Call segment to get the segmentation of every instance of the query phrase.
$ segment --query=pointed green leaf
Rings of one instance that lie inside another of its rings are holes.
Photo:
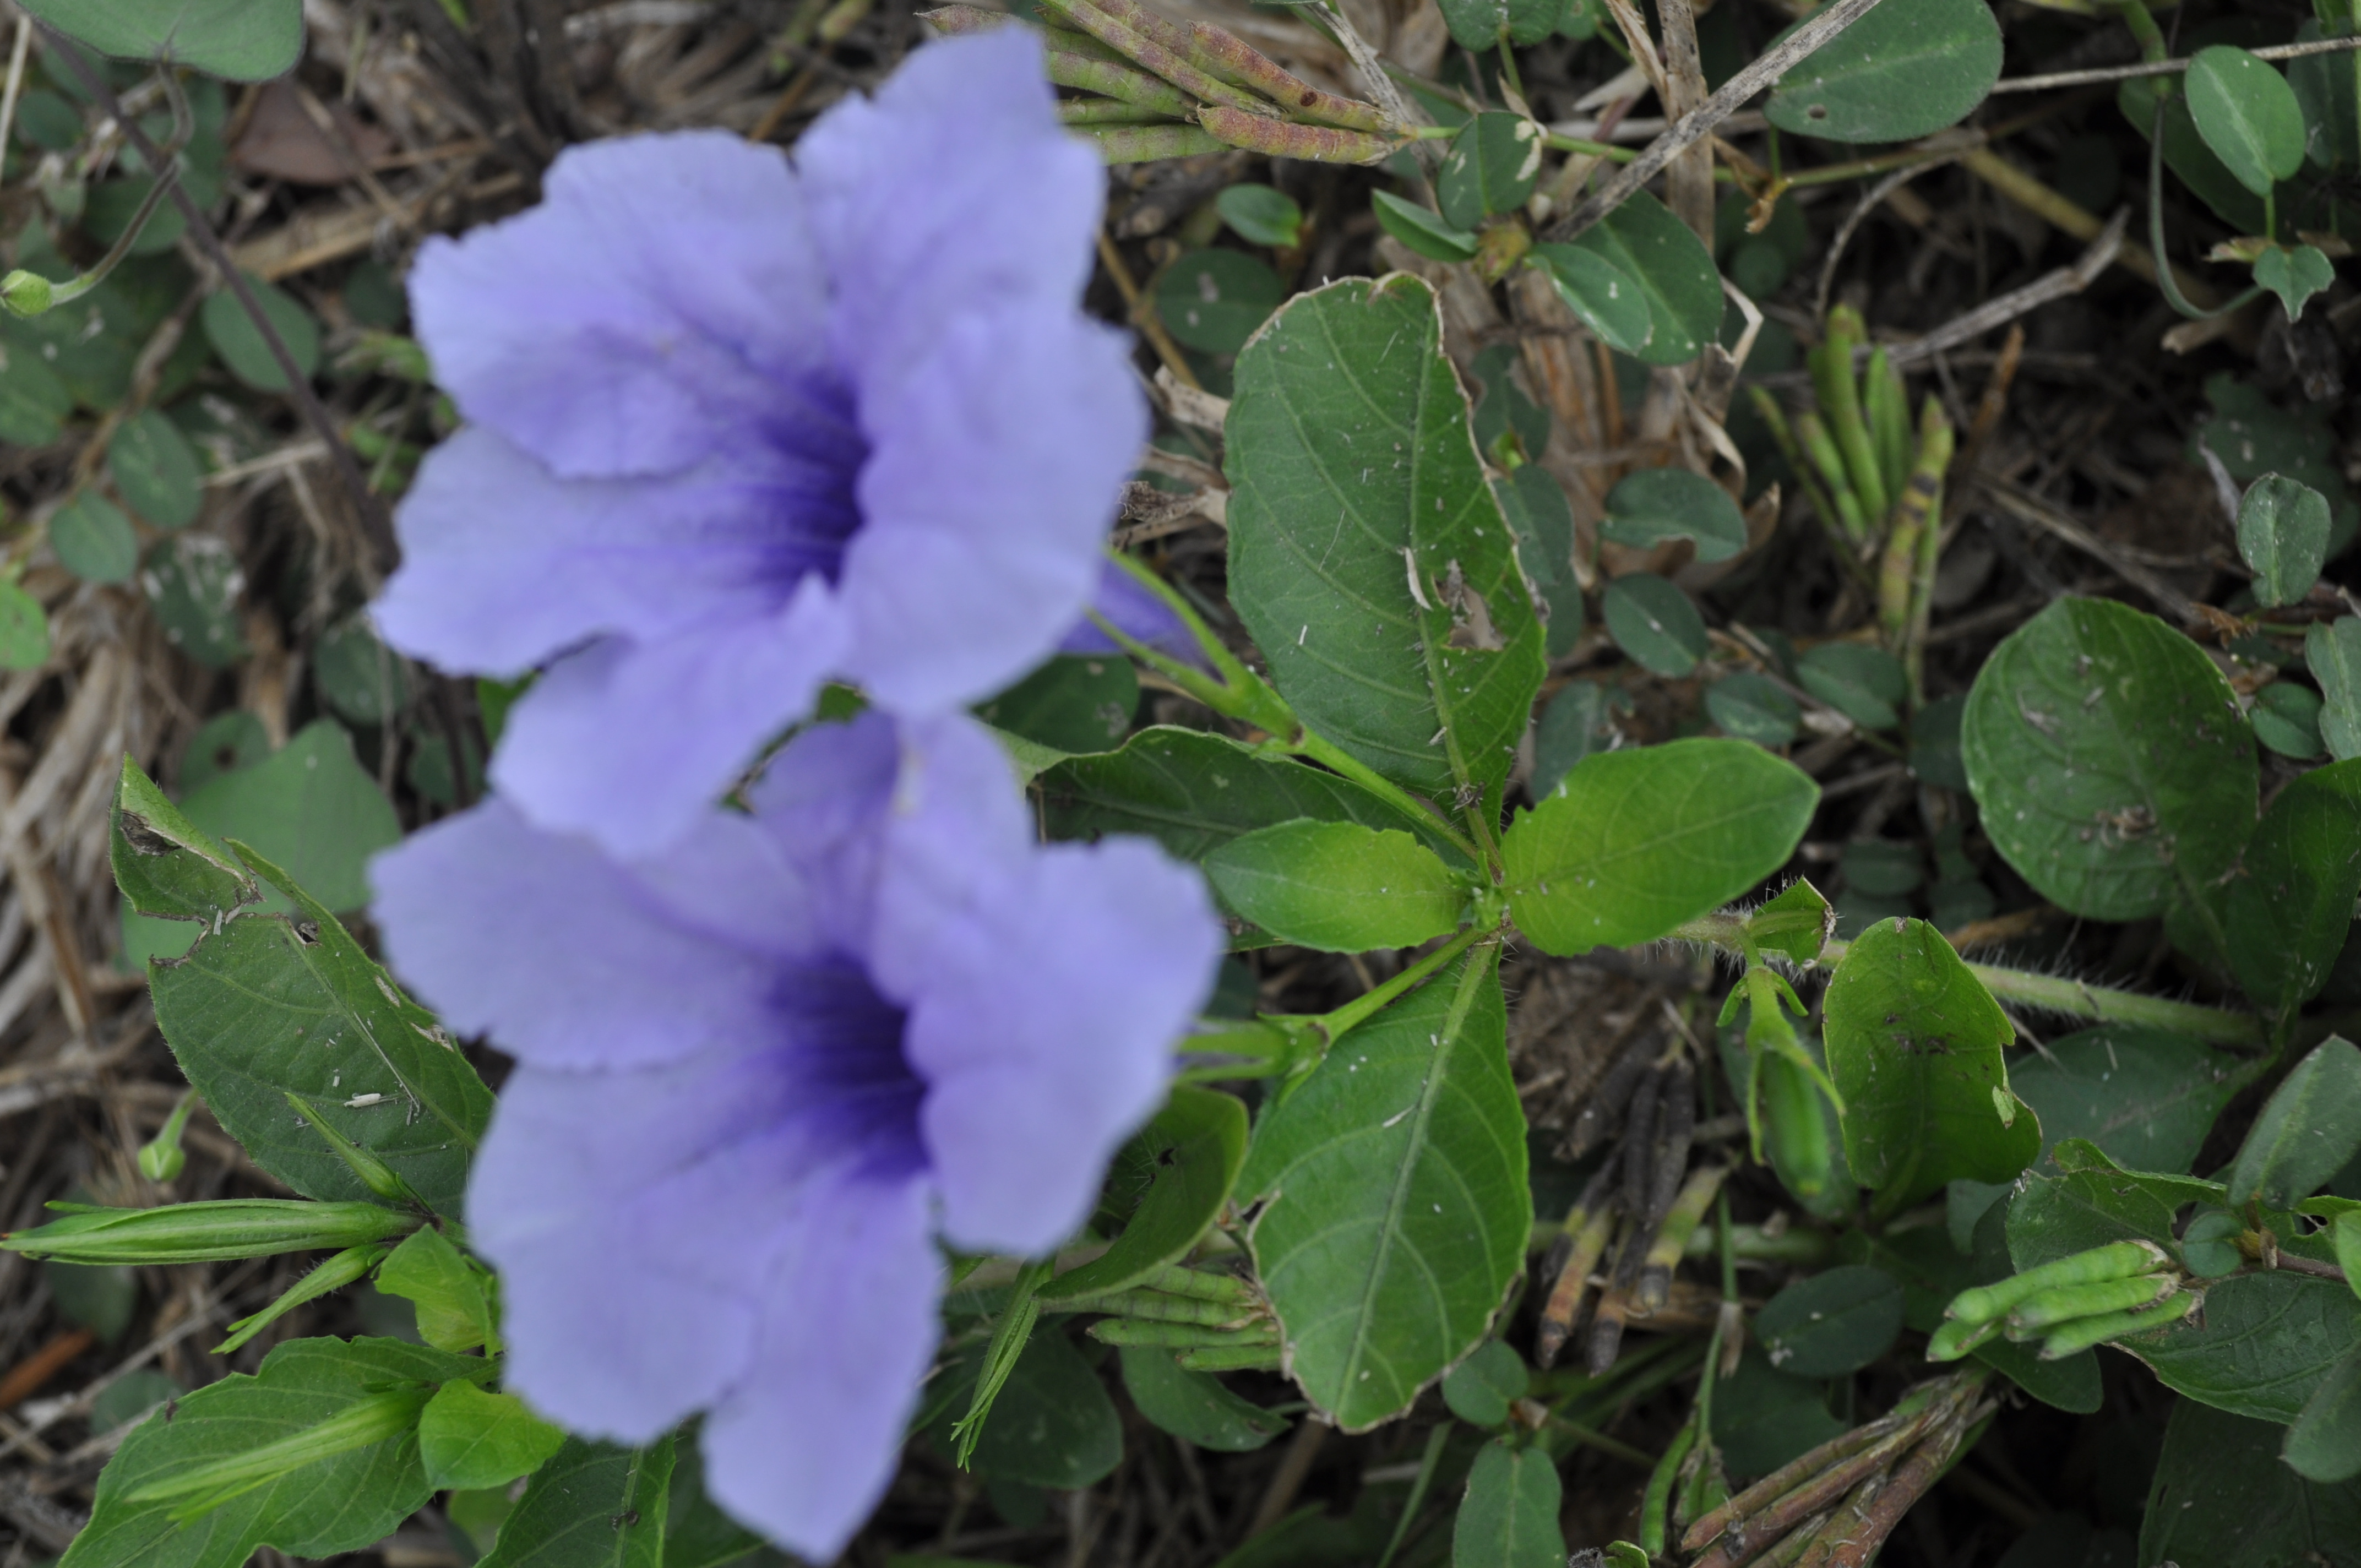
[[[1621,479],[1609,494],[1599,532],[1609,541],[1637,548],[1648,548],[1670,539],[1686,538],[1695,542],[1697,559],[1708,563],[1730,559],[1747,547],[1745,517],[1727,489],[1704,476],[1684,467],[1642,469]]]
[[[1386,232],[1417,255],[1449,263],[1472,260],[1479,247],[1477,235],[1450,224],[1438,214],[1384,191],[1372,192],[1372,211]]]
[[[2316,1191],[2361,1151],[2361,1049],[2334,1035],[2303,1058],[2272,1093],[2246,1136],[2226,1181],[2232,1204],[2258,1200],[2268,1208],[2285,1210]]]
[[[2361,898],[2361,759],[2309,770],[2280,791],[2257,828],[2244,857],[2244,874],[2229,887],[2224,904],[2229,962],[2251,1002],[2266,1012],[2284,1014],[2301,1007],[2323,987],[2351,929],[2356,898]]]
[[[1562,1568],[1566,1560],[1565,1541],[1558,1521],[1563,1486],[1548,1450],[1539,1447],[1514,1448],[1503,1438],[1488,1443],[1477,1453],[1455,1524],[1452,1545],[1452,1568]]]
[[[1119,1351],[1125,1387],[1138,1412],[1156,1427],[1198,1447],[1226,1453],[1257,1451],[1289,1428],[1289,1418],[1261,1409],[1231,1391],[1213,1376],[1180,1367],[1173,1351],[1153,1346],[1125,1346]]]
[[[482,1559],[478,1568],[662,1568],[676,1441],[670,1434],[643,1449],[629,1449],[582,1438],[570,1438],[533,1473],[515,1509],[501,1525],[493,1550]]]
[[[420,1456],[429,1478],[437,1488],[474,1489],[505,1486],[533,1472],[566,1443],[564,1431],[535,1416],[514,1394],[489,1392],[466,1380],[454,1380],[439,1389],[422,1413],[419,1427]]]
[[[1705,624],[1693,602],[1678,586],[1655,574],[1640,572],[1615,578],[1601,594],[1601,617],[1617,645],[1646,671],[1677,679],[1693,673],[1710,649]]]
[[[1232,1095],[1191,1085],[1174,1085],[1165,1106],[1115,1159],[1113,1178],[1120,1183],[1127,1172],[1146,1188],[1119,1236],[1104,1255],[1044,1284],[1038,1292],[1044,1302],[1107,1294],[1141,1282],[1159,1267],[1181,1258],[1205,1233],[1227,1201],[1246,1157],[1248,1130],[1245,1107]]]
[[[1207,874],[1227,906],[1285,942],[1328,951],[1360,952],[1374,948],[1411,947],[1455,928],[1473,888],[1406,831],[1373,829],[1355,824],[1300,820],[1246,833],[1211,853],[1204,862]]]
[[[1644,192],[1635,192],[1611,213],[1572,242],[1572,247],[1592,252],[1638,285],[1649,309],[1652,327],[1644,344],[1629,350],[1645,364],[1667,367],[1686,364],[1717,337],[1725,307],[1719,274],[1705,244],[1660,201]],[[1552,262],[1565,277],[1580,276]]]
[[[2347,615],[2331,623],[2315,623],[2306,631],[2305,662],[2320,686],[2323,701],[2320,718],[2321,735],[2331,755],[2341,761],[2361,757],[2361,618]]]
[[[377,1272],[378,1289],[413,1301],[421,1337],[435,1348],[456,1352],[482,1347],[493,1337],[492,1310],[482,1276],[441,1232],[430,1226],[414,1232],[392,1252]],[[482,1486],[495,1482],[445,1482],[446,1486]]]

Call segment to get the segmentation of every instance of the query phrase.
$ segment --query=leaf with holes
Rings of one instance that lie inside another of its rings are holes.
[[[1421,280],[1399,274],[1377,283],[1350,279],[1294,298],[1240,356],[1227,423],[1226,473],[1231,480],[1229,588],[1243,623],[1268,657],[1275,685],[1310,727],[1396,784],[1438,798],[1465,784],[1497,797],[1524,732],[1543,672],[1543,634],[1515,558],[1512,536],[1484,478],[1463,389],[1443,347],[1435,294]]]
[[[1282,1325],[1286,1367],[1313,1404],[1349,1431],[1365,1431],[1407,1408],[1422,1388],[1484,1338],[1521,1265],[1532,1217],[1523,1117],[1507,1066],[1502,992],[1489,971],[1466,977],[1463,966],[1445,972],[1344,1037],[1298,1087],[1262,1115],[1237,1191],[1240,1201],[1265,1200],[1248,1239],[1259,1278]],[[1453,1002],[1465,986],[1470,992],[1455,1015]]]
[[[1520,209],[1532,192],[1539,174],[1543,151],[1543,126],[1524,115],[1489,110],[1473,116],[1453,139],[1436,180],[1437,197],[1444,221],[1465,230],[1476,230],[1490,218]]]

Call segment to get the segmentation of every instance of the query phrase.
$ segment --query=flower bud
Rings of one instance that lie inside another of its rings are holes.
[[[137,1163],[143,1176],[155,1182],[168,1182],[175,1179],[186,1166],[186,1157],[181,1146],[182,1135],[195,1102],[195,1091],[192,1090],[184,1093],[156,1137],[137,1150]]]
[[[47,280],[25,269],[16,269],[0,278],[0,304],[12,313],[21,317],[38,316],[47,312],[52,303],[53,285]]]
[[[268,1200],[230,1200],[139,1209],[79,1207],[48,1224],[0,1236],[0,1248],[34,1257],[83,1265],[163,1265],[232,1260],[310,1250],[338,1250],[397,1238],[417,1228],[422,1219],[372,1203]]]

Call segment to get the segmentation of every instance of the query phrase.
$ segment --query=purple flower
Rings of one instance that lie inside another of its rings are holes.
[[[831,1562],[885,1487],[938,1336],[939,1233],[959,1248],[1038,1255],[1073,1234],[1091,1210],[1108,1156],[1161,1100],[1175,1046],[1208,988],[1222,935],[1199,880],[1142,839],[1040,848],[1004,756],[961,715],[900,724],[874,713],[797,736],[751,790],[752,815],[709,809],[660,860],[616,861],[584,839],[541,832],[500,798],[418,834],[375,861],[376,911],[396,967],[462,1033],[486,1032],[519,1058],[472,1175],[467,1216],[477,1244],[502,1270],[511,1384],[551,1417],[578,1431],[644,1442],[698,1409],[712,1493],[731,1512],[814,1562]]]
[[[684,832],[830,676],[849,679],[896,713],[937,714],[1000,689],[1051,652],[1089,598],[1121,486],[1148,427],[1123,337],[1080,313],[1104,181],[1097,158],[1057,124],[1037,42],[1011,28],[927,45],[872,98],[832,108],[787,157],[717,132],[637,137],[567,151],[551,170],[539,209],[422,250],[411,284],[421,334],[468,425],[431,455],[399,517],[405,560],[377,611],[390,641],[447,669],[506,675],[549,667],[511,715],[492,780],[526,817],[640,854]]]

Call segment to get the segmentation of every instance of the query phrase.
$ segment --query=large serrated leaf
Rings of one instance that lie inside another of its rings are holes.
[[[434,1490],[421,1464],[414,1430],[308,1464],[180,1525],[170,1519],[188,1499],[177,1497],[133,1505],[128,1497],[152,1483],[297,1435],[391,1387],[423,1387],[481,1374],[484,1362],[387,1339],[308,1339],[285,1343],[270,1352],[255,1376],[233,1375],[181,1398],[132,1432],[101,1475],[90,1522],[75,1539],[60,1568],[114,1568],[135,1562],[146,1568],[240,1568],[258,1547],[268,1544],[296,1556],[316,1558],[361,1550],[385,1538]]]
[[[284,73],[296,64],[303,40],[301,0],[25,0],[26,10],[100,53],[120,58],[164,61],[240,82],[263,81]]]
[[[2036,889],[2075,915],[2114,921],[2153,917],[2181,897],[2198,897],[2234,865],[2254,826],[2257,773],[2253,736],[2224,676],[2194,643],[2156,619],[2113,601],[2063,598],[2011,635],[1989,658],[1971,689],[1962,728],[1962,756],[1987,834],[2008,861]]]
[[[1313,1403],[1348,1431],[1364,1431],[1408,1407],[1419,1391],[1484,1337],[1521,1263],[1532,1216],[1523,1120],[1506,1063],[1504,1007],[1497,977],[1483,973],[1456,1028],[1449,1025],[1463,971],[1454,968],[1344,1038],[1293,1092],[1264,1113],[1237,1188],[1240,1201],[1266,1199],[1249,1238],[1258,1275],[1283,1328],[1288,1369]]]
[[[676,1441],[669,1434],[645,1449],[628,1449],[604,1442],[572,1437],[533,1474],[514,1512],[501,1525],[497,1543],[478,1568],[661,1568]]]
[[[1878,1209],[1888,1214],[1940,1190],[1953,1179],[2008,1181],[2037,1157],[2042,1146],[2037,1117],[2010,1095],[2002,1049],[2015,1035],[2006,1016],[1939,933],[1923,921],[1881,920],[1852,943],[1825,993],[1824,1036],[1830,1074],[1844,1100],[1844,1139],[1849,1166],[1858,1180],[1879,1190]]]
[[[1229,588],[1242,620],[1268,659],[1274,683],[1310,727],[1396,784],[1439,799],[1465,784],[1496,795],[1510,769],[1543,671],[1543,635],[1471,435],[1467,399],[1444,351],[1436,296],[1418,279],[1398,274],[1376,282],[1349,279],[1296,297],[1240,355],[1227,424],[1226,471],[1231,482]]]
[[[429,1013],[406,999],[330,912],[250,847],[219,845],[197,830],[127,764],[115,852],[126,896],[140,910],[203,922],[186,958],[150,964],[150,984],[158,1022],[185,1074],[220,1122],[263,1168],[307,1197],[377,1201],[351,1170],[285,1103],[288,1092],[302,1096],[344,1136],[380,1156],[438,1212],[457,1213],[471,1155],[489,1120],[492,1098],[477,1072]],[[266,914],[257,907],[265,884],[289,900],[292,914]],[[240,861],[255,873],[242,879],[225,868]]]
[[[1502,840],[1507,897],[1518,927],[1543,951],[1564,955],[1658,939],[1680,924],[1743,894],[1784,863],[1811,818],[1819,793],[1806,774],[1748,741],[1706,738],[1587,756],[1539,806],[1518,815]]]

